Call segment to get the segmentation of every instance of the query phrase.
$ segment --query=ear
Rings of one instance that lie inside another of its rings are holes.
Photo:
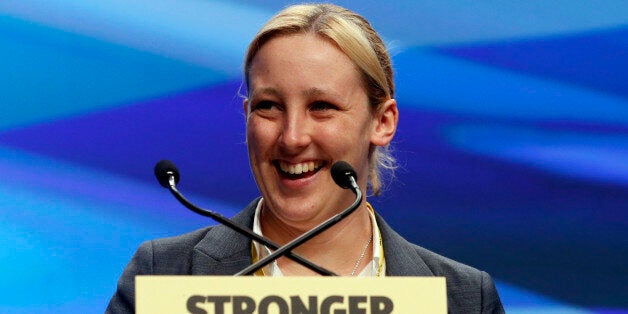
[[[250,113],[249,99],[248,98],[244,98],[246,99],[243,99],[243,111],[245,119],[245,123],[248,119],[248,117]]]
[[[371,135],[371,144],[379,146],[385,146],[391,142],[395,134],[398,122],[398,111],[395,99],[388,99],[373,115],[373,127]]]

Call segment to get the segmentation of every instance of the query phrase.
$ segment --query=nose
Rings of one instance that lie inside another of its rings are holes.
[[[293,111],[291,112],[287,111],[284,117],[282,131],[279,140],[280,147],[284,150],[285,153],[292,154],[298,153],[310,144],[311,138],[310,130],[307,115],[303,113]]]

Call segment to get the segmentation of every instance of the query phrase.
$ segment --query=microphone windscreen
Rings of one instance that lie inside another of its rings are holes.
[[[171,161],[167,160],[161,160],[155,165],[154,172],[156,177],[159,182],[163,187],[168,188],[169,186],[169,179],[171,175],[174,176],[175,184],[179,183],[180,176],[179,172],[177,168]]]
[[[331,170],[331,175],[336,184],[345,189],[351,188],[351,182],[349,178],[352,176],[357,182],[357,175],[355,171],[352,166],[348,163],[344,161],[337,161],[332,165]]]

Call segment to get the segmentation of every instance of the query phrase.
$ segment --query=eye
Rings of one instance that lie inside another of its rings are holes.
[[[272,101],[267,100],[263,100],[256,103],[254,103],[251,109],[254,111],[258,110],[269,111],[273,109],[279,109],[278,104]]]
[[[317,102],[313,102],[310,106],[310,111],[324,111],[336,109],[338,107],[328,102],[322,101],[315,101]]]

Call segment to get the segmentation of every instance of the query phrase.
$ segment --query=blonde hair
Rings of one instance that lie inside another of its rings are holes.
[[[368,96],[372,112],[376,112],[384,102],[394,97],[394,87],[392,66],[389,54],[381,38],[368,22],[361,16],[345,8],[330,4],[305,4],[290,6],[280,12],[269,20],[259,31],[249,45],[245,59],[244,69],[245,83],[249,89],[249,74],[251,62],[263,44],[273,37],[298,33],[313,33],[328,39],[335,43],[356,65],[360,69]],[[395,167],[395,159],[390,153],[390,149],[387,145],[383,147],[375,147],[371,150],[368,183],[374,195],[378,195],[381,191],[382,170],[392,171]]]

